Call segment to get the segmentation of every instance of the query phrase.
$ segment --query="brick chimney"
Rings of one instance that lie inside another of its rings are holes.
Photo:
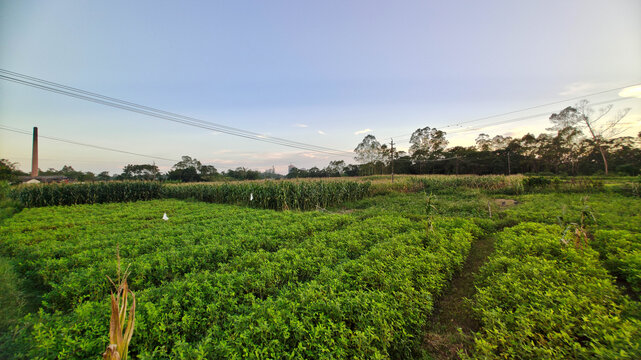
[[[38,175],[38,128],[34,126],[33,131],[33,137],[32,158],[32,166],[31,177],[37,177]]]

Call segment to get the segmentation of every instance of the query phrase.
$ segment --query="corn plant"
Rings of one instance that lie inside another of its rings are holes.
[[[299,182],[287,181],[280,182],[248,182],[225,184],[208,184],[168,185],[163,187],[163,196],[170,198],[186,199],[191,198],[202,201],[208,202],[241,205],[257,208],[280,210],[311,210],[322,209],[348,201],[358,200],[369,195],[370,182],[363,183],[344,181],[303,181]]]
[[[587,203],[588,198],[587,196],[582,198],[582,207],[578,221],[579,222],[571,222],[566,224],[560,241],[565,244],[569,242],[566,238],[568,233],[572,233],[574,236],[572,237],[574,246],[578,249],[581,249],[587,245],[588,241],[588,237],[586,227],[586,220],[591,219],[596,223],[596,219],[590,207]],[[563,226],[563,216],[558,218]],[[564,214],[566,208],[564,206]]]
[[[435,199],[435,194],[434,196],[431,192],[430,194],[426,196],[426,200],[425,209],[427,218],[426,233],[426,237],[429,241],[430,233],[434,231],[433,226],[433,215],[437,210],[437,208],[433,203]]]
[[[116,292],[115,296],[112,290],[111,297],[110,340],[110,344],[103,354],[103,360],[126,360],[128,355],[128,348],[133,334],[135,323],[135,309],[136,303],[134,294],[129,288],[127,283],[128,269],[122,274],[121,273],[119,252],[117,252],[117,283],[107,276]],[[129,295],[131,295],[132,304],[127,313]]]

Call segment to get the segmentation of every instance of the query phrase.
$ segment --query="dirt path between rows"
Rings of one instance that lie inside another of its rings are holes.
[[[450,287],[435,304],[435,312],[432,316],[423,343],[424,349],[435,359],[459,359],[458,352],[465,351],[472,343],[472,332],[478,330],[479,326],[478,322],[473,319],[470,304],[464,299],[473,297],[475,292],[474,283],[474,278],[480,268],[485,262],[494,249],[494,239],[491,234],[478,239],[473,243],[466,262],[461,270],[453,279]]]

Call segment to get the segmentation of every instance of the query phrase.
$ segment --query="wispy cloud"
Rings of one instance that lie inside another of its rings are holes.
[[[639,86],[635,86],[624,88],[626,89],[621,90],[618,95],[622,97],[632,97],[641,98],[641,85],[637,85]]]
[[[295,127],[303,128],[307,128],[308,126],[309,125],[298,123],[293,125]]]
[[[368,128],[366,129],[360,130],[355,132],[354,134],[356,135],[363,134],[370,132],[374,131],[373,130]]]
[[[319,132],[317,133],[321,135],[325,135],[327,134],[323,131],[321,130],[316,131]]]
[[[222,149],[220,150],[219,150],[211,152],[211,154],[221,154],[232,153],[233,151],[234,150],[226,149]]]
[[[558,94],[562,96],[567,96],[580,95],[585,93],[596,88],[596,86],[594,83],[580,82],[576,82],[566,86],[565,90],[564,90]]]

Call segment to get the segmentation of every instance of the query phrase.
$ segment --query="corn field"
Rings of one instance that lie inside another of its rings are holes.
[[[338,182],[307,181],[303,182],[254,182],[223,184],[215,184],[167,185],[163,187],[163,196],[168,198],[187,199],[191,198],[197,200],[207,202],[242,205],[257,208],[280,210],[313,210],[339,204],[346,201],[358,200],[369,195],[370,182],[365,183],[342,181]]]
[[[12,189],[10,196],[14,199],[19,201],[26,207],[42,207],[47,206],[104,203],[113,202],[126,202],[142,200],[148,200],[160,198],[161,194],[161,184],[157,182],[139,182],[110,182],[88,183],[64,184],[52,184],[22,185]]]
[[[242,205],[257,208],[280,210],[315,210],[348,201],[358,200],[369,195],[370,183],[341,181],[340,182],[307,181],[303,182],[248,182],[213,184],[173,184],[163,185],[158,182],[121,182],[24,185],[12,189],[10,196],[27,207],[35,207],[116,202],[125,202],[156,199],[160,198],[193,199],[207,202]]]

